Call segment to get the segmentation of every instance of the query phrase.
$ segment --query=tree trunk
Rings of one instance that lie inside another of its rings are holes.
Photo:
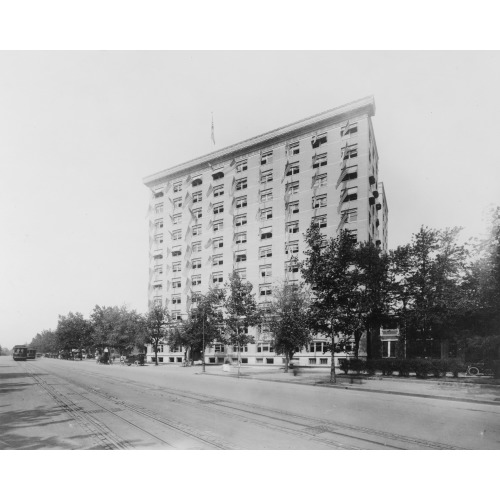
[[[287,373],[288,373],[289,369],[289,354],[287,353],[285,353],[285,368],[284,372]]]
[[[155,365],[158,366],[158,354],[157,356],[158,348],[158,344],[155,344]]]
[[[333,332],[332,337],[332,342],[331,361],[330,382],[331,383],[336,384],[335,360],[334,355],[335,357],[335,335]]]

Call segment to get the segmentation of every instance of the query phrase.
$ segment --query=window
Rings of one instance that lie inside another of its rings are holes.
[[[299,192],[299,183],[297,180],[296,182],[288,183],[286,186],[286,191],[287,195],[296,194]]]
[[[202,234],[202,226],[200,225],[194,225],[192,228],[192,234],[193,236],[197,236]]]
[[[161,265],[159,266],[155,266],[154,269],[155,278],[157,279],[161,278],[161,276],[163,273],[163,269]]]
[[[169,362],[173,363],[174,361],[175,363],[175,357],[169,357]]]
[[[182,190],[182,182],[175,182],[173,185],[173,192],[176,193],[181,192]]]
[[[221,231],[223,228],[223,221],[219,220],[218,221],[214,221],[213,226],[213,231],[216,232]]]
[[[224,173],[221,171],[219,171],[212,174],[213,181],[214,180],[218,180],[224,178]]]
[[[245,195],[244,197],[240,197],[236,199],[236,208],[242,208],[247,206],[247,198]]]
[[[161,233],[160,235],[156,235],[154,239],[155,245],[156,248],[158,249],[163,247],[163,236]]]
[[[297,162],[296,162],[288,164],[286,171],[286,176],[290,176],[293,175],[298,174],[300,170],[299,167],[299,163]]]
[[[357,209],[355,208],[353,209],[345,210],[341,212],[341,219],[345,221],[345,223],[357,222]],[[369,212],[369,223],[371,223],[371,215]]]
[[[358,169],[357,164],[353,166],[347,167],[342,169],[341,172],[340,177],[342,182],[345,181],[352,180],[357,178]]]
[[[159,198],[164,196],[164,194],[162,190],[161,190],[154,192],[154,198]]]
[[[200,208],[196,208],[198,209],[195,209],[191,212],[193,216],[195,219],[199,219],[202,218],[202,209]]]
[[[201,285],[201,275],[193,275],[191,279],[191,283],[194,287],[195,286]]]
[[[287,210],[289,214],[295,214],[299,213],[299,201],[295,201],[287,204]]]
[[[323,353],[327,351],[329,346],[327,342],[325,341],[314,341],[316,342],[311,342],[308,347],[308,352],[319,352]]]
[[[191,296],[191,303],[194,304],[198,304],[201,300],[201,294],[199,293],[193,293]]]
[[[238,244],[242,244],[247,242],[247,233],[245,232],[241,233],[237,233],[235,236],[235,243]]]
[[[317,148],[323,144],[327,143],[327,135],[328,134],[324,133],[322,134],[314,135],[311,140],[312,148]]]
[[[288,255],[292,255],[298,253],[299,249],[299,246],[298,241],[294,241],[286,244],[285,245],[285,254]]]
[[[286,226],[286,232],[292,234],[298,233],[299,231],[299,225],[298,221],[292,221],[294,222],[287,223]]]
[[[201,202],[202,200],[202,191],[198,191],[198,192],[193,193],[192,200],[193,198],[193,203]]]
[[[257,345],[257,352],[274,352],[274,347],[271,343],[267,342],[268,343],[262,342],[258,342]]]
[[[286,264],[285,269],[286,273],[291,274],[295,274],[299,272],[299,266],[297,262],[290,262]]]
[[[182,215],[180,214],[176,214],[172,217],[172,221],[173,225],[176,225],[181,223],[182,221]]]
[[[182,198],[177,198],[173,200],[173,203],[174,209],[182,208]]]
[[[271,246],[268,246],[264,247],[260,247],[259,250],[259,258],[273,257],[272,256],[272,248]]]
[[[316,363],[316,358],[309,358],[309,365],[315,365]]]
[[[341,149],[341,157],[344,159],[354,158],[358,156],[357,148],[357,144],[352,144],[354,145],[348,145]]]
[[[192,181],[191,185],[194,187],[198,186],[202,184],[202,180],[201,176],[196,176]]]
[[[271,163],[272,161],[273,155],[273,151],[269,151],[261,153],[261,165],[265,165]]]
[[[239,251],[235,252],[235,259],[237,263],[241,262],[245,262],[247,260],[246,251]]]
[[[213,266],[222,266],[223,264],[223,256],[222,254],[218,254],[218,255],[213,256],[212,263]]]
[[[174,230],[172,233],[172,240],[180,240],[182,237],[182,232],[179,228],[179,230]]]
[[[313,160],[313,168],[315,169],[327,165],[327,153],[323,153],[319,155],[314,155]]]
[[[244,345],[238,346],[239,345],[234,345],[232,346],[233,352],[248,352],[248,345]],[[248,329],[246,327],[246,332],[244,333],[248,333]],[[239,329],[240,333],[242,332],[242,329]]]
[[[160,203],[155,205],[154,210],[155,214],[158,214],[163,213],[163,203]]]
[[[298,155],[300,152],[300,147],[299,142],[295,142],[295,143],[290,144],[288,148],[288,152],[289,156],[291,156]]]
[[[181,304],[181,295],[172,295],[172,304]]]
[[[266,228],[261,228],[260,233],[260,238],[261,240],[270,239],[272,238],[272,227],[264,227]]]
[[[162,285],[160,284],[158,284],[153,286],[154,292],[158,293],[162,293]]]
[[[328,363],[328,358],[320,358],[320,364],[325,365],[329,364]]]
[[[213,247],[214,249],[223,248],[223,239],[224,238],[220,237],[213,240]]]
[[[156,260],[163,259],[163,255],[159,254],[160,255],[154,255],[154,259]]]
[[[216,186],[213,191],[213,195],[214,197],[218,197],[224,195],[224,185],[218,185],[220,186]]]
[[[224,344],[216,343],[218,344],[214,344],[214,352],[217,353],[224,353]]]
[[[194,242],[192,245],[192,251],[195,252],[200,252],[202,247],[201,246],[201,242],[197,241],[199,242]]]
[[[237,216],[235,219],[235,226],[239,227],[247,224],[247,216],[245,215],[240,215],[242,216]]]
[[[267,220],[272,219],[273,215],[272,208],[267,208],[269,209],[264,209],[260,210],[260,220]]]
[[[172,318],[174,321],[178,321],[182,320],[182,316],[180,311],[178,310],[173,310],[171,314]]]
[[[201,264],[201,259],[193,259],[192,262],[192,269],[198,269],[202,267]]]
[[[260,182],[263,184],[270,182],[272,182],[273,178],[273,172],[268,170],[268,171],[262,173],[260,178]]]
[[[173,279],[172,282],[172,287],[175,288],[181,288],[181,279],[179,278],[177,279]]]
[[[352,135],[358,132],[358,128],[357,123],[350,124],[348,123],[347,125],[341,128],[341,134],[340,132],[341,137],[347,136],[348,135]]]
[[[261,285],[260,284],[259,289],[260,296],[267,296],[272,294],[272,292],[271,285]]]
[[[327,206],[327,195],[326,194],[324,195],[312,197],[312,207],[313,209]]]
[[[237,269],[236,272],[241,280],[246,280],[246,269]]]
[[[212,283],[215,284],[222,283],[223,281],[223,274],[222,272],[212,273]]]
[[[351,229],[350,231],[349,229],[350,237],[355,241],[357,241],[357,229]],[[379,241],[381,240],[376,240]]]
[[[261,277],[264,278],[268,278],[272,277],[272,268],[270,264],[267,265],[259,266],[259,272]]]
[[[341,202],[353,201],[357,199],[357,187],[350,187],[352,188],[345,189],[342,191],[341,198]]]
[[[266,364],[274,364],[274,358],[266,358]]]
[[[323,174],[321,175],[317,175],[313,177],[313,188],[327,186],[327,174]]]
[[[262,191],[260,195],[260,201],[263,202],[271,201],[273,198],[272,189],[267,189],[269,190]]]
[[[174,273],[181,272],[181,262],[174,262],[172,266],[172,272]]]
[[[236,189],[237,191],[242,190],[247,188],[247,180],[245,177],[244,179],[238,180],[236,183]]]
[[[236,172],[239,173],[246,171],[248,167],[247,165],[247,161],[245,158],[244,160],[240,160],[236,162]]]
[[[181,248],[180,246],[176,246],[172,248],[172,256],[176,257],[181,255]]]
[[[259,364],[263,364],[263,358],[256,358],[256,363]]]
[[[213,212],[215,215],[220,214],[224,212],[224,208],[223,203],[222,203],[215,205],[213,208]]]
[[[158,231],[162,229],[163,227],[163,219],[159,219],[154,222],[155,227],[155,231]]]
[[[161,306],[162,304],[162,300],[161,296],[156,296],[153,298],[153,302],[155,306]]]
[[[327,216],[325,215],[321,215],[323,216],[314,217],[312,220],[312,224],[317,227],[322,228],[327,227]]]

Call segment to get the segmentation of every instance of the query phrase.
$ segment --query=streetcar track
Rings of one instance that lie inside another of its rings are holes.
[[[252,403],[241,402],[224,398],[215,398],[202,393],[185,390],[181,391],[152,384],[143,383],[133,380],[126,380],[128,384],[141,391],[148,387],[148,392],[153,392],[167,398],[171,403],[198,408],[203,405],[204,410],[246,423],[257,425],[271,430],[294,435],[310,441],[314,441],[344,449],[364,449],[348,445],[317,435],[325,432],[355,441],[368,443],[387,448],[400,449],[406,449],[387,442],[403,443],[430,449],[463,449],[458,447],[374,429],[290,412],[285,410],[275,409]],[[122,400],[78,382],[78,386],[107,400],[113,399],[116,404],[168,426],[172,424],[150,411]],[[309,423],[303,430],[286,428],[269,422],[264,422],[262,418],[298,426],[302,425],[296,420],[305,421]],[[112,381],[123,383],[124,379],[108,374],[106,378]],[[185,432],[177,426],[185,426],[176,421],[177,430]],[[85,372],[88,375],[98,377],[97,373]],[[187,434],[193,435],[191,428]],[[224,449],[228,446],[216,446]],[[357,432],[362,435],[352,435]],[[213,439],[209,444],[214,445]]]
[[[122,409],[126,409],[163,425],[167,427],[218,449],[233,449],[230,445],[218,439],[210,437],[205,434],[195,431],[187,425],[159,416],[148,410],[126,402],[107,394],[104,394],[87,385],[71,381],[72,385],[77,386],[89,392],[123,407]],[[157,435],[150,432],[146,429],[116,413],[121,409],[110,409],[90,398],[83,393],[79,392],[70,393],[86,399],[94,405],[99,407],[99,410],[92,410],[83,412],[78,406],[68,398],[59,393],[60,398],[53,394],[57,391],[49,389],[49,385],[38,376],[32,373],[29,368],[26,371],[44,388],[56,399],[58,403],[73,410],[79,410],[77,415],[81,418],[86,413],[94,414],[98,412],[104,412],[108,413],[167,445],[172,449],[174,446]],[[130,449],[134,447],[128,443],[126,449]],[[114,433],[105,426],[104,426],[111,435]],[[44,371],[49,375],[55,376],[49,372]],[[120,447],[118,439],[116,444]],[[91,422],[95,424],[94,418]],[[62,401],[63,397],[66,401]]]

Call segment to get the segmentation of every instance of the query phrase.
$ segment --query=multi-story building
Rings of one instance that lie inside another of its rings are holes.
[[[387,245],[387,207],[382,183],[378,182],[378,154],[371,118],[375,112],[374,98],[369,97],[313,116],[146,177],[143,182],[151,189],[150,218],[150,265],[149,302],[166,306],[174,318],[185,318],[200,294],[206,292],[210,286],[222,285],[233,270],[252,283],[258,300],[263,307],[270,298],[273,283],[286,280],[292,283],[299,280],[299,270],[294,260],[302,260],[305,249],[303,235],[313,220],[329,238],[345,228],[359,241],[372,241],[385,250]],[[244,347],[241,360],[250,364],[282,364],[282,359],[274,354],[270,338],[265,333],[255,333],[256,343]],[[323,341],[319,339],[296,357],[299,364],[330,365],[330,356],[323,353]],[[226,356],[237,357],[232,346],[214,345],[206,350],[206,363],[222,362]],[[180,362],[183,358],[183,351],[172,352],[164,344],[159,355],[159,362]]]

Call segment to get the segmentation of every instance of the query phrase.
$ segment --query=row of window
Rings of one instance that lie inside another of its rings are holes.
[[[168,363],[182,363],[184,358],[180,356],[174,357],[168,357]],[[224,363],[224,358],[209,357],[209,364]],[[319,364],[326,365],[328,364],[328,358],[319,358]],[[318,364],[316,358],[309,358],[308,362],[310,365],[314,365]],[[256,358],[255,360],[257,364],[264,364],[264,358]],[[266,358],[266,364],[274,364],[274,358]],[[248,364],[248,358],[245,357],[241,358],[241,363]],[[163,363],[165,358],[164,356],[158,356],[158,362]],[[232,358],[232,362],[237,362],[239,358]],[[286,362],[286,358],[282,358],[282,363]],[[155,358],[153,354],[152,359]]]

